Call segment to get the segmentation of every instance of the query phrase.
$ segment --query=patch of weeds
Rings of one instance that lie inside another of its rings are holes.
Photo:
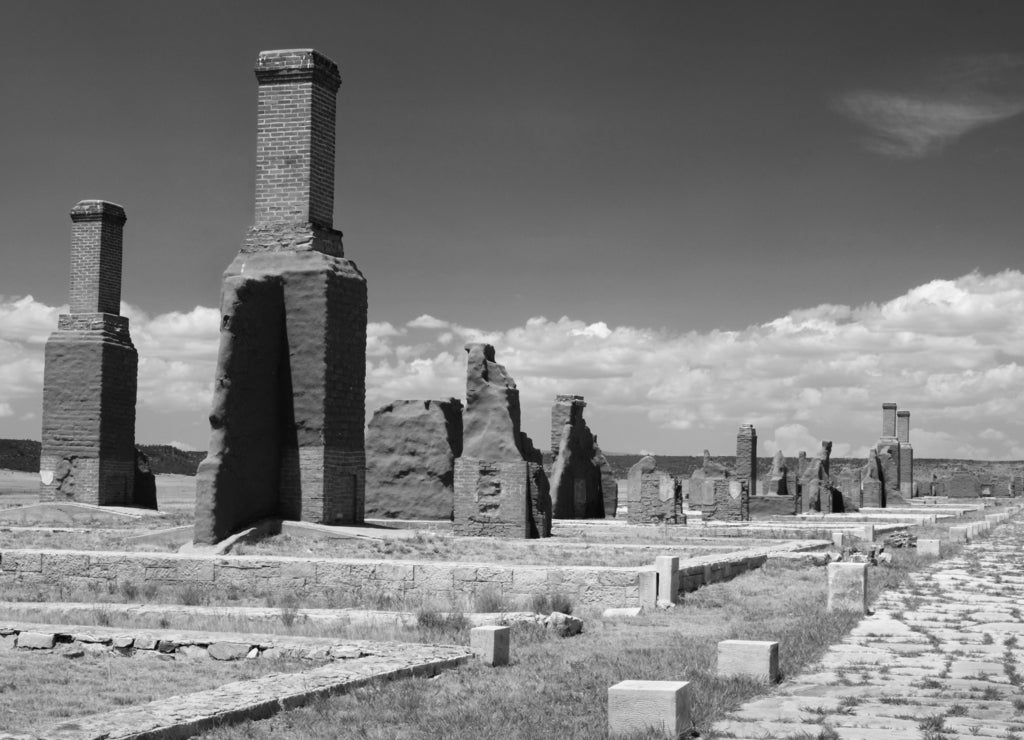
[[[968,728],[968,729],[971,735],[978,735],[980,732],[981,727],[977,725],[973,725]]]
[[[451,612],[443,613],[432,609],[422,608],[417,613],[417,624],[421,631],[433,637],[454,639],[470,628],[470,623],[467,617],[461,612]]]
[[[1017,646],[1018,640],[1016,635],[1011,635],[1006,637],[1003,644],[1009,648],[1013,648]]]
[[[991,686],[986,687],[982,693],[981,698],[985,700],[1000,700],[1002,697],[1002,695],[998,688]]]
[[[161,616],[159,620],[158,619],[158,624],[159,628],[164,629],[168,629],[170,626],[170,621],[166,616]]]
[[[861,702],[861,698],[854,696],[844,696],[838,702],[840,707],[846,708],[850,708],[858,706]]]
[[[111,626],[112,622],[111,612],[105,608],[94,609],[94,618],[98,626]]]
[[[147,602],[152,601],[158,592],[158,588],[156,584],[151,582],[148,582],[143,584],[141,591],[143,597]]]
[[[500,592],[492,588],[486,588],[476,591],[473,595],[473,611],[480,613],[486,613],[503,612],[509,610],[504,598]]]
[[[991,634],[987,632],[983,634],[982,643],[986,645],[993,644],[994,640]]]
[[[936,679],[926,678],[914,684],[912,684],[920,688],[927,689],[938,689],[942,688],[942,683]]]
[[[299,600],[292,594],[287,594],[279,601],[279,615],[283,625],[289,629],[295,622],[298,615],[299,607]]]
[[[140,589],[134,582],[127,581],[123,581],[119,584],[120,588],[120,592],[124,599],[128,601],[135,601],[138,597]]]
[[[1017,697],[1013,699],[1012,704],[1016,713],[1024,713],[1024,698]]]
[[[879,702],[883,704],[892,705],[905,705],[909,703],[909,700],[903,697],[895,696],[890,697],[888,696],[884,696],[879,698]]]
[[[539,614],[549,614],[553,612],[559,612],[571,615],[573,606],[570,598],[564,594],[560,593],[551,593],[549,594],[534,594],[530,600],[530,609]]]
[[[204,590],[198,586],[190,583],[179,588],[176,593],[177,603],[186,606],[195,606],[202,605],[208,602],[208,597]]]
[[[1016,607],[1012,607],[1010,610],[1010,615],[1014,621],[1021,621],[1021,614],[1020,609]]]
[[[967,715],[968,711],[967,707],[961,704],[953,704],[947,712],[946,715],[949,716],[962,716]]]
[[[927,717],[923,718],[918,721],[918,728],[924,732],[941,733],[945,728],[945,719],[943,715],[932,715]]]

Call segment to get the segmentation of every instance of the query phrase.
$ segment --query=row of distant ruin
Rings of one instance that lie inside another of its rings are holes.
[[[314,50],[262,51],[257,61],[258,129],[254,223],[222,279],[220,335],[208,452],[197,473],[194,541],[210,545],[261,519],[273,517],[329,524],[360,524],[366,516],[452,520],[455,534],[530,538],[550,535],[552,518],[613,518],[624,504],[630,523],[685,523],[689,511],[707,520],[745,520],[762,513],[836,512],[897,505],[920,493],[913,480],[913,450],[909,441],[909,414],[884,403],[882,435],[863,467],[831,473],[829,441],[809,460],[803,452],[792,467],[779,452],[767,480],[758,482],[756,429],[740,426],[733,469],[709,460],[689,478],[679,479],[659,470],[653,457],[644,458],[629,471],[627,501],[619,501],[617,478],[583,416],[586,401],[579,395],[556,395],[551,418],[550,466],[520,426],[519,390],[488,344],[467,344],[466,400],[397,400],[379,409],[364,430],[367,284],[356,264],[344,256],[342,233],[333,227],[336,96],[341,80],[336,64]],[[107,506],[156,506],[155,483],[134,441],[138,356],[120,309],[123,207],[101,200],[83,200],[72,209],[70,307],[46,343],[40,471],[42,501],[72,501]]]

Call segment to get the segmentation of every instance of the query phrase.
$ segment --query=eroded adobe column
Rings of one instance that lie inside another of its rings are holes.
[[[890,498],[901,496],[901,484],[900,443],[897,436],[897,403],[882,403],[882,433],[876,445],[876,451],[878,455],[878,462],[881,474],[884,493],[883,507],[890,505]]]
[[[747,482],[749,495],[756,496],[757,466],[757,439],[756,430],[753,425],[744,424],[739,427],[737,438],[736,467],[736,475],[739,480]]]
[[[910,411],[897,411],[897,436],[899,443],[900,484],[901,494],[904,498],[911,498],[913,494],[913,448],[909,441],[910,425]]]
[[[341,233],[333,229],[335,97],[341,82],[337,64],[312,49],[260,52],[255,71],[259,85],[255,217],[241,250],[224,274],[220,349],[211,418],[211,445],[197,477],[196,542],[215,542],[257,519],[273,516],[322,523],[357,523],[363,520],[365,477],[364,426],[367,300],[365,279],[352,261],[345,259]]]
[[[69,314],[59,316],[57,329],[46,343],[43,400],[42,443],[40,466],[42,501],[67,500],[100,505],[129,505],[133,503],[135,464],[134,434],[138,355],[130,339],[128,318],[119,315],[120,305],[123,228],[127,216],[121,206],[100,200],[82,200],[71,210],[72,234]]]

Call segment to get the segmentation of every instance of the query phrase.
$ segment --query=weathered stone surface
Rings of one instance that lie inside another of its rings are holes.
[[[767,493],[773,495],[788,495],[788,467],[782,451],[778,449],[773,458],[772,466],[769,476]]]
[[[616,516],[618,505],[618,496],[619,492],[617,478],[615,471],[598,445],[595,435],[595,451],[593,462],[599,469],[601,477],[601,486],[605,518],[611,518]]]
[[[122,506],[134,505],[135,459],[134,439],[138,357],[129,334],[128,319],[119,315],[121,287],[122,229],[126,219],[122,206],[99,200],[88,200],[79,202],[70,212],[73,223],[70,293],[70,314],[59,316],[57,329],[46,342],[43,385],[42,444],[40,459],[40,497],[42,501],[73,501],[90,504]]]
[[[571,615],[560,612],[553,612],[544,619],[544,624],[546,628],[563,637],[567,637],[579,634],[582,630],[583,624],[582,620]]]
[[[223,661],[238,660],[246,658],[252,647],[250,643],[232,642],[215,642],[210,644],[207,650],[210,657],[214,659]]]
[[[828,598],[827,607],[828,611],[849,610],[863,614],[867,612],[867,593],[868,563],[830,563],[827,567],[828,589]]]
[[[582,396],[568,395],[557,395],[552,410],[552,454],[554,458],[550,478],[555,518],[604,518],[606,510],[601,470],[595,460],[600,453],[596,439],[583,418],[583,411],[586,405]]]
[[[933,481],[933,495],[954,498],[976,498],[981,496],[982,492],[981,483],[977,476],[965,470],[952,471],[947,477],[937,478]]]
[[[608,734],[610,738],[632,736],[652,731],[667,738],[676,738],[691,730],[691,687],[688,681],[654,681],[626,680],[608,688]]]
[[[365,514],[369,517],[409,519],[452,519],[454,504],[454,460],[462,454],[462,402],[450,397],[444,400],[419,400],[395,401],[376,410],[366,430],[366,451],[367,457]]]
[[[751,424],[745,424],[740,426],[737,436],[737,447],[735,469],[736,478],[747,482],[750,495],[756,495],[757,489],[757,436],[756,429]]]
[[[214,386],[209,451],[197,474],[195,543],[211,545],[253,522],[270,516],[322,523],[358,523],[363,520],[365,469],[363,429],[365,393],[366,281],[354,263],[343,257],[341,233],[332,228],[335,99],[339,78],[334,63],[312,50],[261,53],[257,68],[261,111],[258,130],[256,221],[237,256],[224,274],[221,299],[221,336]],[[297,64],[295,74],[281,72],[278,65]]]
[[[466,344],[467,364],[466,408],[463,417],[463,456],[495,462],[513,462],[527,458],[522,447],[519,393],[514,381],[502,365],[495,362],[494,348],[490,345],[478,343]]]
[[[508,665],[510,658],[510,641],[511,631],[509,627],[505,626],[486,625],[470,629],[470,648],[479,661],[489,666],[499,666]]]
[[[494,361],[494,349],[491,345],[471,343],[467,345],[467,395],[463,423],[463,454],[455,463],[453,533],[464,535],[485,535],[522,538],[550,536],[552,509],[548,479],[543,470],[541,455],[527,435],[520,430],[520,411],[518,390],[505,368]]]
[[[33,649],[52,649],[56,641],[56,635],[51,632],[39,632],[23,631],[18,634],[16,644],[18,648]]]
[[[733,640],[719,641],[718,646],[717,675],[722,676],[747,676],[774,684],[779,678],[778,657],[779,642],[770,641]]]
[[[657,469],[656,462],[652,456],[645,456],[630,468],[628,478],[627,518],[630,523],[647,523],[656,522],[683,523],[681,486],[671,475]]]
[[[700,487],[696,497],[691,494],[691,508],[699,508],[704,522],[741,521],[748,521],[750,517],[750,497],[747,482],[728,478],[712,478],[700,481]]]

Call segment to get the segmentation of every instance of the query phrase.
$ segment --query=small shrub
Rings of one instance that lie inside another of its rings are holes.
[[[486,588],[475,592],[473,595],[473,608],[475,612],[484,613],[488,613],[508,611],[508,608],[501,593],[491,588]]]
[[[94,611],[96,624],[100,626],[111,626],[112,620],[109,610],[105,608],[101,608]]]
[[[143,598],[147,601],[152,601],[158,592],[158,588],[156,584],[151,582],[147,582],[142,587],[141,591]]]
[[[573,606],[570,598],[564,594],[560,593],[553,593],[551,594],[535,594],[531,597],[529,606],[531,610],[539,614],[549,614],[553,612],[559,612],[571,615]]]
[[[279,607],[281,620],[283,625],[290,628],[294,623],[298,615],[298,600],[293,594],[287,594],[281,599]]]
[[[961,704],[953,704],[947,712],[947,716],[962,716],[966,715],[968,711],[967,707]]]
[[[417,624],[421,631],[433,637],[443,637],[454,638],[461,633],[470,628],[470,622],[462,612],[453,612],[443,613],[429,608],[421,608],[417,613]]]
[[[168,629],[170,626],[170,620],[166,617],[162,616],[158,621],[158,626],[162,629]]]
[[[191,606],[201,605],[207,602],[208,598],[203,589],[194,584],[190,583],[178,589],[177,594],[177,603],[182,605]]]
[[[990,633],[983,633],[982,643],[987,645],[992,643],[993,645],[994,639]]]
[[[122,596],[129,601],[134,601],[138,598],[139,592],[139,588],[135,583],[128,581],[122,581],[120,584],[120,591]]]

